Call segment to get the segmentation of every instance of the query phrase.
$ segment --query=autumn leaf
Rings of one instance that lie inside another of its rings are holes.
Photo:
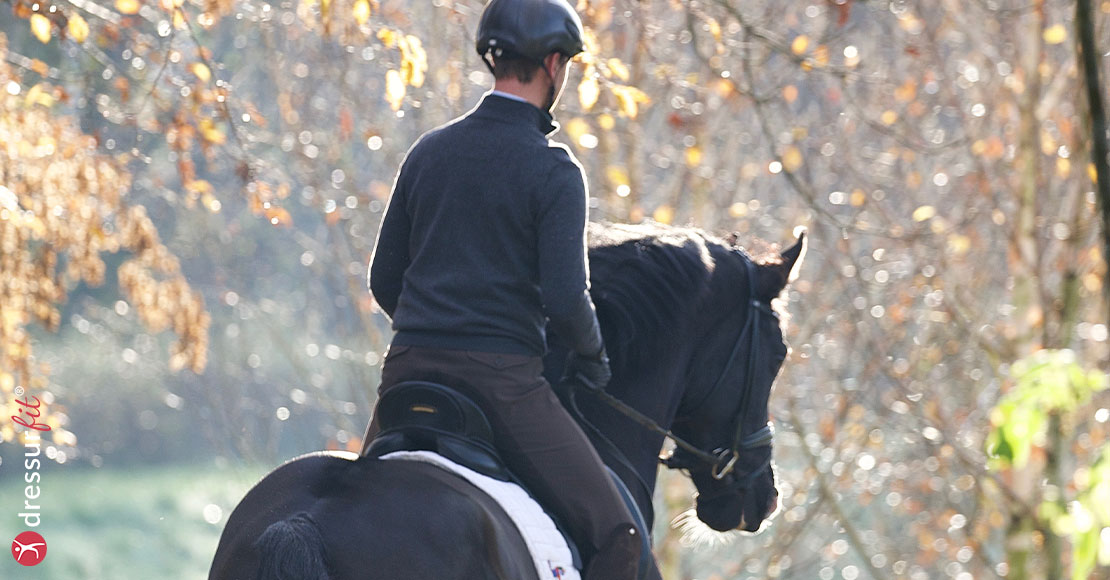
[[[377,36],[386,48],[392,48],[397,45],[397,40],[400,35],[392,29],[387,28],[383,28],[378,31]]]
[[[803,161],[803,157],[799,149],[795,146],[791,146],[783,153],[782,160],[783,168],[787,171],[793,173],[802,167]]]
[[[971,238],[965,235],[955,233],[948,236],[947,243],[948,252],[956,256],[964,256],[971,248]]]
[[[293,225],[293,221],[290,213],[284,208],[277,206],[270,206],[265,211],[265,215],[267,219],[272,225],[279,226],[284,226],[288,227]]]
[[[35,13],[30,16],[29,23],[33,35],[44,44],[49,43],[52,36],[52,24],[48,18],[41,14]]]
[[[807,35],[800,35],[795,37],[791,44],[791,50],[796,55],[801,55],[805,53],[809,45],[809,39]]]
[[[716,42],[721,42],[722,38],[722,28],[720,24],[717,20],[713,18],[709,18],[707,22],[708,27],[710,32],[714,38]]]
[[[225,144],[227,138],[226,133],[223,127],[210,119],[202,119],[198,126],[199,131],[202,137],[208,142],[217,145]]]
[[[917,82],[913,79],[908,79],[894,91],[895,98],[900,102],[908,102],[913,100],[917,94]]]
[[[912,215],[912,219],[916,222],[923,222],[933,218],[936,214],[936,208],[930,205],[924,205],[915,209]]]
[[[827,66],[830,61],[830,52],[827,45],[819,45],[814,51],[814,60],[816,64],[822,67]]]
[[[141,8],[141,3],[137,0],[116,0],[115,7],[120,13],[126,15],[133,15],[138,13]]]
[[[357,0],[353,7],[353,16],[359,25],[365,25],[369,20],[371,13],[371,8],[368,0]]]
[[[202,195],[206,193],[211,193],[213,190],[211,183],[205,180],[199,179],[193,179],[185,184],[185,189],[190,192],[197,195]]]
[[[1061,178],[1065,178],[1069,176],[1071,172],[1071,164],[1070,160],[1066,158],[1058,157],[1056,160],[1056,170],[1057,176]]]
[[[584,110],[589,111],[597,102],[600,96],[600,88],[597,79],[592,75],[588,75],[583,78],[578,87],[579,102]]]
[[[919,34],[924,27],[924,24],[922,20],[911,14],[905,14],[899,18],[899,26],[905,31],[914,35]]]
[[[616,58],[610,58],[607,62],[607,64],[609,71],[623,82],[627,82],[630,77],[630,72],[626,65],[623,62]]]
[[[389,70],[386,74],[386,92],[385,96],[393,111],[397,111],[401,108],[406,92],[405,83],[399,71],[395,70]]]
[[[789,104],[791,104],[795,102],[798,96],[798,90],[796,86],[791,84],[784,87],[782,92],[784,100]]]
[[[653,213],[652,218],[657,222],[664,224],[672,224],[674,217],[674,208],[665,204],[658,207]]]
[[[50,67],[47,63],[39,59],[32,59],[29,68],[34,72],[44,77],[49,75]]]
[[[1061,24],[1056,24],[1044,30],[1043,34],[1043,38],[1046,43],[1052,45],[1061,44],[1067,40],[1068,36],[1067,29]]]
[[[206,83],[211,80],[211,71],[206,64],[199,62],[190,64],[189,69],[201,82]]]
[[[587,122],[581,118],[575,117],[564,124],[563,130],[573,143],[578,143],[582,136],[588,133],[590,128]]]
[[[611,186],[615,189],[623,185],[629,185],[629,176],[627,170],[620,166],[612,165],[606,168],[606,176]]]
[[[71,38],[78,43],[84,43],[89,33],[89,25],[80,14],[74,13],[68,16],[67,30]]]
[[[615,85],[611,90],[618,99],[619,106],[622,114],[631,118],[635,118],[638,113],[638,106],[641,104],[650,104],[651,100],[646,93],[635,87],[623,85]]]
[[[687,166],[693,168],[701,165],[703,157],[702,150],[696,146],[686,147],[684,156]]]
[[[1002,140],[997,136],[993,136],[985,140],[978,140],[973,143],[971,148],[971,152],[976,155],[980,155],[990,160],[996,160],[1001,158],[1005,152],[1005,146]]]
[[[54,105],[55,101],[54,97],[43,89],[44,85],[40,83],[33,86],[27,93],[24,98],[25,105],[40,105],[48,108]]]
[[[423,85],[426,71],[428,67],[426,53],[419,38],[412,35],[406,35],[398,42],[402,54],[401,71],[402,80],[408,85],[419,88]]]
[[[728,79],[717,79],[717,81],[713,83],[713,87],[719,95],[726,99],[730,96],[736,93],[736,85]]]

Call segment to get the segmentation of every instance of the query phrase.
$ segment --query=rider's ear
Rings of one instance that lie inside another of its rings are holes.
[[[559,72],[561,67],[566,66],[570,60],[559,52],[553,52],[544,57],[543,66],[549,78],[554,78]]]

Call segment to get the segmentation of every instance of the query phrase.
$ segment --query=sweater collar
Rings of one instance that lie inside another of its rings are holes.
[[[484,113],[507,122],[527,124],[536,127],[542,134],[549,136],[559,129],[559,125],[548,112],[542,110],[527,102],[514,99],[490,91],[484,95],[475,112]]]

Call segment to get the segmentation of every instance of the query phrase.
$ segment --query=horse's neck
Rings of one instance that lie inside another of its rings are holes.
[[[654,434],[588,394],[582,394],[578,399],[580,408],[589,423],[619,450],[621,457],[615,457],[607,444],[595,441],[599,454],[625,484],[639,507],[649,527],[653,520],[653,498],[658,466],[658,456],[664,438],[660,435]],[[607,391],[650,417],[666,430],[670,428],[682,394],[676,390],[683,388],[682,369],[686,368],[684,356],[673,349],[666,360],[654,360],[652,369],[639,369],[630,375],[617,369]],[[552,384],[557,385],[562,374],[567,351],[558,345],[545,357],[545,373]],[[583,426],[588,431],[592,430],[591,426]],[[589,435],[592,440],[595,434],[590,431]]]
[[[663,441],[663,436],[653,432],[616,412],[601,402],[596,409],[586,414],[594,416],[597,429],[623,453],[624,460],[615,457],[603,444],[598,452],[623,481],[638,505],[649,527],[652,523],[653,511],[652,503],[658,468],[658,457]],[[681,381],[668,381],[662,373],[653,374],[637,373],[641,376],[627,381],[618,375],[610,385],[609,392],[647,415],[664,429],[669,429],[679,400],[668,387]]]

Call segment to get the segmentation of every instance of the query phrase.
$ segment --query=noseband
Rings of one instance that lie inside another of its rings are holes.
[[[712,400],[714,394],[722,387],[739,356],[746,336],[749,344],[742,399],[736,418],[736,430],[730,448],[716,448],[712,452],[700,449],[657,423],[650,418],[603,390],[591,390],[594,394],[607,404],[647,429],[672,440],[677,448],[671,456],[659,460],[668,468],[693,470],[699,467],[708,467],[713,478],[719,481],[733,475],[741,451],[772,445],[774,430],[770,422],[747,437],[743,435],[743,419],[747,414],[755,378],[755,361],[759,351],[759,343],[755,337],[761,316],[768,315],[777,320],[778,316],[769,305],[755,298],[755,267],[750,258],[738,250],[732,250],[743,258],[749,282],[749,315],[734,344],[728,360],[714,384],[693,408],[698,410]],[[742,477],[733,476],[730,488],[743,489],[749,486],[756,477],[770,466],[770,456],[763,463]],[[593,425],[589,425],[576,404],[571,390],[572,407],[580,422],[584,422],[597,434],[601,434]]]

